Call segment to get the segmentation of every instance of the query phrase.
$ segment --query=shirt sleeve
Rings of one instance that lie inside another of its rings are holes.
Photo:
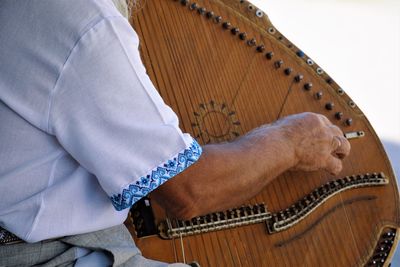
[[[148,77],[142,64],[138,49],[139,40],[136,34],[125,19],[121,17],[103,18],[85,33],[77,42],[71,51],[50,98],[48,121],[48,131],[55,135],[61,145],[82,166],[96,176],[101,186],[109,196],[116,210],[128,208],[141,198],[198,160],[202,152],[201,148],[191,136],[181,132],[176,114],[165,104]]]

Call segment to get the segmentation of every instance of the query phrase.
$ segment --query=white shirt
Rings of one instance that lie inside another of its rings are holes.
[[[129,24],[108,0],[57,0],[25,1],[1,0],[0,8],[0,225],[28,242],[94,231],[120,224],[125,220],[130,206],[142,197],[195,162],[201,154],[201,148],[189,135],[181,133],[176,115],[163,101],[151,83],[141,62],[138,50],[138,37]]]

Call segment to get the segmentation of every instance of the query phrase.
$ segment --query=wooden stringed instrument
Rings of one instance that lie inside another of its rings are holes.
[[[312,60],[286,38],[273,26],[264,12],[245,0],[137,0],[130,21],[140,38],[140,51],[149,76],[165,101],[179,116],[182,129],[191,134],[202,144],[230,141],[254,128],[287,115],[307,111],[324,114],[335,124],[341,128],[352,145],[351,155],[346,159],[340,176],[334,177],[323,171],[310,173],[300,172],[285,173],[273,181],[258,195],[240,207],[203,216],[187,221],[171,219],[166,212],[149,198],[143,199],[131,209],[133,226],[129,227],[136,243],[145,257],[168,262],[197,262],[193,266],[388,266],[397,243],[399,223],[399,196],[395,176],[381,143],[363,113],[337,83]]]

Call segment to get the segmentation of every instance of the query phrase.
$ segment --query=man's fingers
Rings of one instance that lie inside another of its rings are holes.
[[[321,121],[322,119],[322,123],[323,122],[327,125],[332,125],[331,121],[325,116],[321,114],[317,114],[320,119]]]
[[[340,138],[338,137],[340,136],[333,136],[332,141],[332,145],[331,145],[333,153],[334,152],[339,149],[342,145],[342,142]]]
[[[348,156],[350,152],[351,148],[351,146],[349,142],[345,137],[341,136],[335,136],[334,139],[338,141],[339,144],[340,142],[339,146],[334,149],[333,154],[340,159],[342,159]]]
[[[338,126],[334,125],[330,125],[329,127],[332,133],[333,134],[337,136],[342,136],[344,135],[343,132]]]
[[[342,161],[339,159],[333,156],[330,156],[328,159],[325,169],[325,170],[334,175],[335,175],[339,174],[342,169]]]

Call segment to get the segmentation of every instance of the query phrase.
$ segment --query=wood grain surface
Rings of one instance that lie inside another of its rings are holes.
[[[195,137],[200,144],[230,141],[263,124],[273,122],[280,117],[306,111],[318,112],[325,115],[346,133],[361,131],[365,133],[364,137],[351,140],[352,154],[345,160],[342,172],[337,178],[323,171],[310,173],[298,172],[285,173],[273,181],[258,195],[244,204],[265,203],[270,212],[277,212],[285,209],[318,187],[332,180],[349,175],[382,172],[389,178],[389,185],[352,189],[336,195],[324,203],[302,221],[285,231],[269,234],[264,223],[169,240],[163,240],[157,235],[139,238],[135,234],[135,229],[130,229],[137,244],[146,257],[169,262],[198,262],[202,267],[209,266],[364,266],[375,256],[382,232],[399,228],[399,195],[393,171],[381,144],[370,124],[361,111],[330,77],[279,32],[274,27],[266,16],[247,1],[233,0],[197,0],[195,9],[192,2],[169,0],[142,0],[131,17],[131,23],[139,36],[142,58],[151,79],[165,101],[178,114],[181,128]],[[167,214],[153,202],[153,210],[157,223],[165,219]],[[386,266],[397,243],[397,236],[384,262]],[[224,28],[224,22],[230,22],[229,30]],[[239,33],[232,34],[232,28],[239,28]],[[274,52],[271,60],[265,55],[270,52]],[[240,33],[246,33],[245,40],[240,39]],[[333,103],[331,111],[326,108],[328,103]],[[337,119],[337,112],[343,113],[341,119]],[[305,89],[306,84],[313,84],[309,90]],[[283,64],[278,68],[276,63],[281,60]],[[199,7],[207,9],[203,14]],[[219,23],[217,16],[222,18]]]

